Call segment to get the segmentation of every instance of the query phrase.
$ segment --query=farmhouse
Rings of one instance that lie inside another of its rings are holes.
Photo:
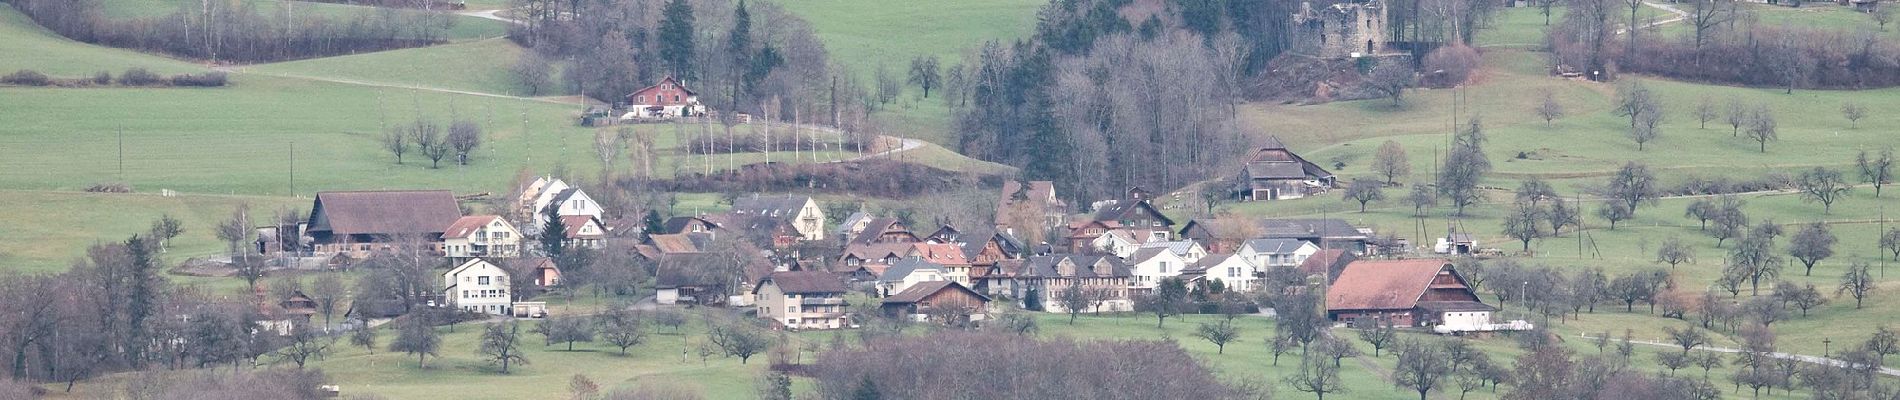
[[[809,196],[761,196],[755,195],[749,198],[735,199],[731,213],[740,215],[759,216],[771,219],[782,225],[791,227],[805,240],[823,240],[826,232],[824,231],[825,215],[823,209]]]
[[[499,315],[510,315],[513,310],[511,283],[508,272],[503,268],[482,258],[476,258],[467,261],[443,273],[443,297],[447,306],[470,312]]]
[[[624,102],[628,105],[629,112],[620,118],[624,120],[635,119],[670,119],[680,117],[704,116],[706,111],[694,92],[686,88],[684,84],[670,76],[662,79],[659,83],[635,91],[624,98]]]
[[[1262,231],[1261,238],[1281,238],[1301,240],[1314,243],[1323,249],[1343,249],[1356,255],[1376,254],[1379,247],[1375,241],[1371,230],[1358,228],[1341,219],[1263,219],[1259,221]]]
[[[445,256],[455,261],[464,261],[469,258],[484,257],[496,257],[503,258],[520,256],[522,234],[503,218],[493,215],[464,216],[449,226],[442,235]]]
[[[427,243],[432,250],[439,245],[445,230],[462,217],[460,208],[450,191],[442,190],[422,190],[418,191],[338,191],[317,193],[307,223],[306,234],[311,237],[314,252],[328,254],[343,254],[356,259],[366,258],[375,250],[392,250],[400,243],[412,241]]]
[[[1238,198],[1248,201],[1295,199],[1327,191],[1333,187],[1336,178],[1332,173],[1290,151],[1275,138],[1269,138],[1267,143],[1255,151],[1242,166],[1235,189]]]
[[[882,312],[889,316],[956,326],[986,319],[987,310],[990,298],[953,281],[931,281],[914,285],[902,292],[883,299],[881,306]]]
[[[1454,331],[1480,330],[1490,323],[1491,306],[1483,304],[1474,291],[1448,261],[1440,259],[1415,259],[1384,261],[1357,261],[1349,264],[1329,289],[1327,295],[1327,314],[1330,319],[1349,323],[1359,319],[1372,318],[1384,320],[1396,326],[1417,327],[1446,327]]]
[[[772,273],[760,280],[754,287],[754,299],[758,317],[770,320],[776,325],[791,329],[835,329],[849,326],[850,314],[844,296],[847,288],[843,280],[836,274],[818,271],[787,271]]]
[[[1357,260],[1357,256],[1349,252],[1339,249],[1323,249],[1308,257],[1299,267],[1306,276],[1324,276],[1328,284],[1336,280],[1344,270],[1346,266]]]
[[[1023,308],[1036,311],[1065,312],[1065,308],[1058,299],[1064,291],[1074,289],[1086,290],[1094,298],[1092,309],[1100,311],[1130,311],[1133,305],[1128,296],[1131,272],[1119,257],[1108,256],[1048,255],[1001,261],[995,271],[979,283],[978,291],[993,297],[999,296],[1019,300]]]

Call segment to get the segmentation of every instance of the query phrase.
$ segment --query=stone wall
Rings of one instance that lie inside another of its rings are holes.
[[[1292,16],[1293,26],[1293,53],[1327,59],[1348,58],[1355,54],[1366,55],[1378,54],[1386,51],[1386,8],[1381,0],[1370,0],[1339,3],[1316,8],[1309,2],[1302,3],[1301,10]]]

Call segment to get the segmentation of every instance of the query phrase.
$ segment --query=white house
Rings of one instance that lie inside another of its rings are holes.
[[[445,256],[454,260],[462,260],[478,257],[516,257],[520,255],[521,232],[503,218],[493,215],[464,216],[448,227],[443,234],[443,248]]]
[[[1204,279],[1211,281],[1219,280],[1228,290],[1244,292],[1255,290],[1258,281],[1257,274],[1261,269],[1247,258],[1232,254],[1213,254],[1201,259],[1193,265],[1193,269],[1201,271],[1204,275]]]
[[[598,249],[602,246],[603,240],[606,236],[607,231],[597,218],[583,215],[560,216],[566,231],[562,234],[568,246]]]
[[[1091,247],[1103,254],[1111,254],[1124,259],[1132,255],[1143,243],[1142,238],[1135,237],[1133,232],[1125,229],[1114,229],[1105,231],[1091,242]]]
[[[509,315],[513,310],[509,274],[505,269],[481,258],[473,258],[443,273],[445,305],[465,311],[499,315]]]
[[[1143,289],[1152,289],[1165,279],[1179,276],[1185,270],[1189,268],[1194,263],[1166,247],[1149,247],[1140,249],[1127,259],[1130,263],[1131,277],[1128,287]]]
[[[1165,249],[1181,258],[1189,263],[1196,262],[1208,254],[1207,250],[1197,242],[1190,240],[1182,240],[1178,241],[1161,241],[1144,243],[1140,245],[1140,249],[1157,248]]]
[[[1319,251],[1319,247],[1311,242],[1295,239],[1275,238],[1277,239],[1254,239],[1245,241],[1235,254],[1246,259],[1254,265],[1262,269],[1277,267],[1296,267],[1302,264],[1305,260]]]
[[[524,188],[518,201],[521,215],[531,216],[536,223],[517,228],[521,231],[530,234],[538,234],[544,221],[547,209],[551,206],[556,207],[556,216],[588,216],[597,219],[603,219],[603,211],[600,204],[593,199],[582,190],[556,178],[543,177],[531,182]]]
[[[879,277],[878,286],[879,296],[889,296],[902,292],[912,286],[923,282],[948,280],[948,271],[942,266],[925,260],[919,257],[906,257],[891,264]]]

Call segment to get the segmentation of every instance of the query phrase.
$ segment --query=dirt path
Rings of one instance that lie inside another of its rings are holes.
[[[1792,359],[1813,364],[1820,364],[1825,363],[1845,367],[1850,365],[1845,361],[1815,356],[1790,353],[1772,352],[1767,355],[1771,357],[1781,359]],[[1730,348],[1707,346],[1699,346],[1697,351],[1710,351],[1722,353],[1739,353],[1744,350]],[[1631,343],[1651,346],[1681,349],[1680,346],[1668,343],[1638,340],[1631,340]],[[1900,377],[1900,370],[1883,366],[1878,373],[1889,376]],[[1578,335],[1585,339],[1594,340],[1597,338],[1582,334]]]

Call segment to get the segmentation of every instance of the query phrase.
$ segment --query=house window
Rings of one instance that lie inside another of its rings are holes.
[[[792,305],[789,305],[785,308],[787,308],[787,313],[796,313],[797,307]]]
[[[1170,267],[1168,263],[1164,261],[1159,263],[1160,273],[1166,274],[1170,272]]]
[[[490,284],[490,277],[486,276],[482,276],[478,278],[478,282],[477,283],[481,285],[486,285]]]
[[[676,94],[674,97],[673,101],[677,102],[681,101],[680,98],[680,96]]]

